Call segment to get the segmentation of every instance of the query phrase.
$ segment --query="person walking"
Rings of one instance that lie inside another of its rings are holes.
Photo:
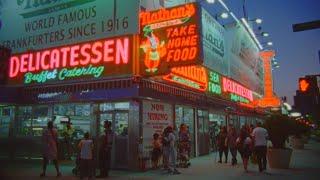
[[[156,132],[153,136],[153,140],[152,145],[153,145],[152,156],[152,167],[153,169],[157,169],[158,168],[159,160],[161,156],[161,143],[159,138],[159,134],[157,133]]]
[[[111,129],[111,122],[109,121],[104,121],[105,134],[101,136],[101,145],[99,149],[99,160],[100,176],[99,174],[98,178],[105,178],[109,176],[110,165],[111,159],[111,153],[114,135],[114,133]]]
[[[175,144],[176,138],[173,132],[173,128],[170,126],[169,125],[168,130],[167,137],[165,137],[169,143],[169,150],[168,148],[169,156],[169,168],[168,172],[172,174],[180,174],[180,172],[176,169],[176,165],[177,153],[175,148]]]
[[[82,178],[87,177],[90,179],[92,178],[94,174],[93,173],[93,140],[88,137],[90,137],[88,132],[87,131],[84,135],[84,139],[83,139],[79,142],[78,146],[80,150],[80,179],[84,179]]]
[[[262,127],[260,126],[262,126],[260,122],[259,123],[258,121],[257,126],[254,130],[253,128],[252,136],[254,141],[254,151],[256,154],[259,167],[259,171],[262,172],[265,170],[266,170],[267,162],[266,156],[267,152],[267,143],[268,133],[266,129]]]
[[[232,165],[236,165],[237,163],[237,151],[236,142],[237,136],[236,129],[232,126],[231,128],[230,126],[229,133],[228,131],[226,142],[227,140],[228,149],[230,149],[230,152],[232,156]]]
[[[47,165],[49,161],[53,161],[57,173],[57,177],[61,177],[61,173],[59,169],[58,159],[57,154],[58,136],[57,131],[53,126],[53,122],[51,121],[50,120],[47,124],[47,129],[43,131],[42,137],[43,147],[43,163],[42,172],[40,175],[41,177],[45,177],[46,175],[46,171]]]
[[[228,147],[226,141],[227,135],[227,131],[225,126],[221,127],[220,131],[217,137],[217,141],[219,154],[219,158],[220,158],[218,162],[221,163],[222,163],[222,157],[224,152],[225,156],[225,163],[227,163],[228,157]]]
[[[244,168],[247,173],[248,171],[248,162],[250,157],[252,153],[252,144],[253,146],[252,140],[249,135],[246,128],[242,128],[240,132],[240,136],[238,137],[236,141],[238,150],[241,155],[241,156],[243,163]]]

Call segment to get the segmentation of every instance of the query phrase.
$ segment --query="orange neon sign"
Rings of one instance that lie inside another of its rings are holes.
[[[264,97],[256,102],[254,103],[258,106],[263,108],[272,107],[278,107],[282,104],[281,103],[278,97],[274,96],[273,89],[273,80],[271,68],[271,59],[275,56],[275,52],[273,51],[262,51],[264,52],[260,52],[260,56],[263,62],[264,70]]]
[[[299,83],[300,91],[304,92],[307,91],[310,85],[305,79],[302,79],[302,81],[301,79]]]
[[[206,91],[208,82],[206,69],[204,67],[198,66],[185,66],[183,67],[176,67],[171,69],[171,73],[167,75],[163,76],[163,79],[168,81],[176,83],[202,91]]]
[[[198,23],[197,18],[197,12],[198,8],[195,3],[193,3],[166,9],[162,9],[152,12],[144,12],[140,13],[140,22],[141,26],[140,39],[140,66],[141,74],[146,75],[156,75],[167,74],[170,72],[170,68],[180,66],[193,65],[201,63],[200,50],[200,40]]]

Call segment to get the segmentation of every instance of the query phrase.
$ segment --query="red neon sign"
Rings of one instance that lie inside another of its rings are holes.
[[[142,26],[159,22],[166,21],[183,18],[188,17],[194,16],[196,12],[196,8],[195,4],[186,4],[186,5],[175,8],[169,9],[161,9],[157,11],[153,12],[144,12],[140,13],[140,23]]]
[[[236,82],[225,77],[222,78],[223,86],[223,92],[226,92],[233,93],[242,97],[249,99],[251,101],[253,101],[253,93],[252,91],[237,83]]]
[[[12,78],[17,76],[21,73],[30,72],[34,72],[44,70],[50,70],[58,68],[67,67],[86,66],[90,64],[112,63],[117,65],[124,64],[128,64],[129,60],[129,37],[120,38],[96,41],[94,42],[68,46],[46,50],[12,56],[10,59],[9,68],[9,77]]]
[[[310,85],[305,79],[302,79],[302,81],[301,79],[299,83],[300,91],[305,92],[307,91]]]
[[[206,91],[208,82],[206,69],[204,67],[198,66],[187,66],[183,67],[176,67],[171,69],[171,73],[168,75],[163,76],[163,79],[168,81],[176,83],[189,87],[202,91]]]
[[[140,40],[141,73],[145,75],[157,75],[170,73],[170,67],[199,64],[201,60],[200,55],[200,41],[199,30],[197,22],[196,12],[197,8],[196,4],[187,4],[182,6],[160,10],[152,12],[142,12],[140,15],[141,29],[140,36],[141,42]]]

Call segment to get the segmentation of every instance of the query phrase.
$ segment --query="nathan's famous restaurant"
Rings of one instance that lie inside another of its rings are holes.
[[[232,124],[238,129],[244,124],[254,124],[261,120],[262,114],[252,107],[252,103],[263,95],[263,67],[261,63],[253,64],[256,60],[252,54],[259,51],[242,24],[238,22],[229,27],[223,27],[203,8],[194,3],[152,11],[140,10],[139,2],[133,1],[114,1],[95,0],[46,12],[50,6],[65,7],[65,2],[58,1],[36,6],[29,4],[19,4],[15,1],[7,2],[3,12],[2,26],[0,32],[2,70],[0,96],[0,158],[29,159],[41,159],[41,135],[48,121],[53,121],[58,130],[61,143],[59,147],[59,156],[62,160],[66,151],[63,145],[62,131],[69,120],[75,130],[73,137],[75,149],[77,141],[82,138],[85,132],[89,132],[95,140],[103,133],[103,121],[108,120],[112,122],[112,128],[116,133],[112,151],[112,168],[138,169],[138,159],[144,157],[150,167],[150,156],[152,137],[154,133],[161,133],[166,126],[173,126],[177,131],[182,123],[187,124],[192,137],[192,157],[208,154],[213,149],[212,136],[217,133],[220,126]],[[116,7],[116,12],[105,12],[105,7]]]

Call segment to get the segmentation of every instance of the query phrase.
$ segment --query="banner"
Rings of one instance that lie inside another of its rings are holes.
[[[0,44],[11,49],[13,54],[30,50],[38,50],[58,46],[109,37],[127,34],[138,34],[138,15],[140,6],[138,0],[2,0],[0,8],[1,15],[0,20]]]
[[[225,31],[224,27],[219,24],[204,8],[201,8],[202,32],[203,47],[204,59],[204,66],[221,73],[222,74],[227,75],[228,73],[228,62],[226,56],[226,48],[225,35]]]
[[[156,102],[152,101],[143,101],[143,149],[145,153],[147,152],[151,152],[152,148],[153,133],[157,133],[161,136],[163,131],[166,127],[171,126],[173,127],[173,109],[172,105],[165,103]]]

